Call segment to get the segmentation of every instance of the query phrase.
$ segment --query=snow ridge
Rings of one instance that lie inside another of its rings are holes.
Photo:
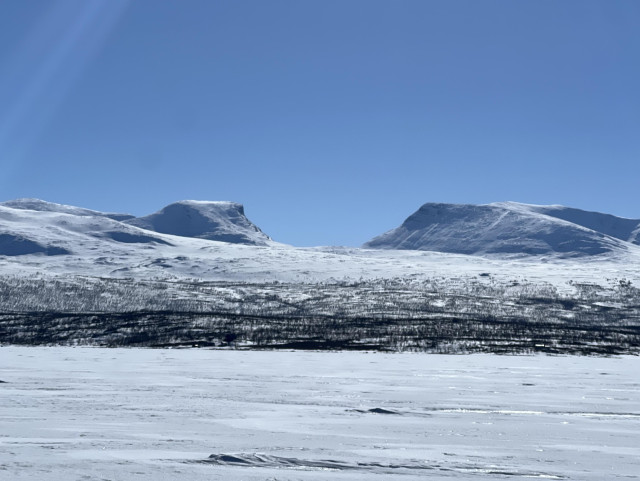
[[[541,206],[508,202],[481,205],[432,203],[424,204],[399,227],[374,238],[365,244],[364,248],[424,250],[474,255],[497,254],[528,255],[543,255],[556,254],[567,257],[577,257],[626,252],[630,243],[639,243],[640,220],[625,219],[609,215],[558,206]]]
[[[39,212],[53,212],[84,216],[96,216],[109,218],[115,220],[122,221],[136,217],[130,214],[112,213],[107,213],[73,206],[49,202],[34,198],[22,198],[3,202],[0,202],[0,206],[9,207],[14,209],[38,211]]]

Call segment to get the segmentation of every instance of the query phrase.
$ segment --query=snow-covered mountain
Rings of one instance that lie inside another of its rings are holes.
[[[230,203],[184,201],[173,204],[157,214],[134,220],[148,229],[136,226],[132,217],[120,222],[105,213],[31,200],[0,203],[0,276],[33,276],[119,278],[138,280],[165,279],[177,282],[198,280],[232,282],[322,282],[334,280],[388,279],[475,278],[490,282],[509,282],[525,278],[532,282],[549,282],[561,287],[568,282],[600,282],[604,279],[627,279],[640,282],[640,246],[537,211],[543,207],[512,204],[496,204],[487,206],[443,206],[437,215],[424,208],[413,219],[394,232],[405,236],[395,249],[388,245],[394,237],[387,233],[385,249],[367,249],[336,247],[297,248],[272,241],[244,217],[241,205]],[[426,249],[427,244],[417,242],[428,238],[426,222],[418,222],[424,217],[441,219],[432,229],[440,238],[440,245],[430,244],[445,252],[426,252],[407,248]],[[606,224],[611,231],[616,229],[633,242],[638,231],[627,226],[623,221]],[[481,253],[498,252],[519,254],[491,256],[464,255],[449,252]],[[569,214],[557,208],[547,208],[559,215]],[[564,255],[521,255],[559,252]]]
[[[157,213],[139,218],[126,214],[107,213],[34,199],[19,199],[0,203],[0,256],[17,256],[33,254],[43,254],[48,256],[69,254],[88,255],[92,251],[98,256],[117,251],[125,257],[132,244],[159,245],[174,245],[182,242],[172,236],[193,237],[239,244],[266,245],[273,242],[245,217],[241,205],[230,202],[208,202],[184,201],[169,205]]]
[[[520,204],[534,212],[561,219],[610,236],[622,240],[638,245],[640,245],[640,219],[631,219],[618,217],[613,215],[587,211],[556,205],[548,206],[528,205]]]
[[[477,349],[486,351],[489,340],[497,351],[504,353],[506,345],[527,347],[537,340],[519,327],[503,330],[504,337],[484,339],[491,319],[502,325],[519,318],[541,323],[551,352],[614,353],[637,348],[636,338],[628,335],[629,322],[638,319],[638,288],[640,284],[640,246],[540,212],[538,207],[504,204],[443,209],[439,216],[425,211],[407,227],[420,226],[421,216],[437,218],[451,229],[439,232],[444,242],[475,247],[475,251],[517,253],[488,256],[414,250],[335,247],[297,248],[272,241],[245,218],[239,204],[185,201],[172,204],[155,215],[119,221],[103,213],[31,200],[0,204],[0,343],[92,343],[110,345],[135,345],[141,338],[149,346],[220,345],[229,333],[242,332],[241,343],[300,343],[321,348],[352,345],[396,348],[443,349],[459,346],[469,353],[469,331],[480,337]],[[636,230],[619,221],[604,223],[606,229],[633,241]],[[573,343],[574,319],[589,327],[589,335]],[[402,330],[388,331],[388,324],[368,321],[401,319]],[[431,336],[442,327],[448,333],[436,347]],[[570,336],[552,328],[570,323]],[[611,331],[603,320],[612,325],[625,324],[617,331]],[[607,219],[579,219],[585,224]],[[549,208],[554,214],[578,216]],[[522,255],[531,254],[558,252],[562,255]],[[301,320],[292,331],[291,319]],[[463,331],[465,343],[457,344]],[[448,328],[446,319],[457,320]],[[566,345],[555,341],[567,338]]]
[[[153,214],[147,216],[126,220],[125,223],[149,230],[166,234],[250,245],[268,245],[271,239],[265,234],[245,216],[243,205],[232,202],[219,202],[186,200],[174,203]]]
[[[0,202],[0,206],[23,210],[29,210],[43,212],[52,212],[69,214],[83,216],[93,216],[106,217],[114,220],[121,221],[135,218],[135,216],[129,214],[113,213],[105,213],[98,211],[72,206],[54,203],[32,198],[23,198],[2,202]]]
[[[28,209],[25,202],[19,202],[17,207],[9,207],[10,203],[0,204],[0,256],[19,256],[33,254],[43,254],[48,256],[65,255],[99,255],[113,250],[113,246],[135,244],[159,244],[169,245],[170,241],[155,233],[131,226],[112,218],[108,214],[49,203],[33,203],[34,209]]]
[[[630,244],[640,244],[640,220],[626,219],[609,215],[558,206],[541,206],[507,202],[482,205],[427,203],[405,220],[401,226],[376,237],[365,244],[364,248],[424,250],[475,255],[494,254],[537,255],[559,254],[566,257],[621,253],[635,248]]]

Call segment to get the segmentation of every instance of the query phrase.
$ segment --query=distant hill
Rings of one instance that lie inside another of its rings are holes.
[[[541,206],[507,202],[482,205],[431,203],[424,204],[420,209],[406,219],[402,225],[370,240],[362,247],[376,249],[399,249],[422,250],[476,255],[495,254],[537,255],[556,254],[569,257],[578,256],[588,256],[626,251],[630,244],[640,244],[640,220],[626,219],[604,214],[559,206]]]
[[[126,220],[125,223],[156,232],[173,235],[242,244],[255,245],[266,245],[272,240],[265,234],[245,216],[243,205],[232,202],[187,200],[174,203],[153,214],[147,216]]]
[[[31,254],[50,256],[68,255],[72,254],[98,257],[113,250],[116,245],[126,249],[121,255],[126,254],[128,245],[137,244],[170,245],[170,241],[157,234],[134,227],[113,219],[112,215],[75,207],[30,200],[29,202],[15,201],[0,204],[0,256],[19,256]]]
[[[128,214],[106,213],[78,207],[48,202],[37,199],[17,199],[0,203],[0,256],[19,256],[33,254],[52,256],[75,254],[100,256],[113,251],[114,247],[120,246],[119,255],[127,255],[127,251],[120,251],[127,245],[173,245],[179,243],[166,234],[239,244],[263,246],[273,242],[261,230],[246,218],[242,205],[231,202],[182,201],[169,205],[157,213],[138,218]]]
[[[20,263],[25,255],[23,266],[40,266],[40,257],[50,258],[61,269],[75,271],[80,258],[103,270],[103,266],[114,266],[113,271],[124,272],[143,270],[150,266],[160,266],[168,272],[178,262],[182,273],[220,272],[221,264],[189,260],[191,255],[198,257],[216,249],[224,249],[225,267],[230,269],[236,261],[236,252],[251,247],[270,247],[254,251],[248,256],[261,264],[267,254],[277,260],[272,271],[279,271],[285,261],[289,269],[307,272],[309,262],[315,265],[327,256],[336,254],[350,261],[380,254],[356,249],[322,251],[309,249],[277,251],[282,245],[272,240],[245,216],[243,205],[234,202],[185,200],[173,203],[153,214],[137,218],[128,214],[107,213],[34,199],[19,199],[0,203],[0,257],[11,258]],[[443,253],[534,257],[551,255],[567,258],[606,255],[621,263],[627,253],[640,254],[640,221],[560,206],[542,206],[505,202],[482,205],[426,203],[399,227],[372,239],[363,246],[369,249],[434,251]],[[284,251],[295,254],[290,258],[280,256]],[[226,245],[217,246],[208,241],[222,242]],[[74,256],[76,260],[64,260],[65,256]],[[331,274],[340,277],[341,268]],[[388,271],[387,267],[378,271],[383,274]],[[179,259],[169,262],[166,258]]]

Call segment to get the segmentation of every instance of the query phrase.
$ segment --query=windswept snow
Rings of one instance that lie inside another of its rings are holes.
[[[567,221],[621,240],[636,244],[640,244],[640,238],[638,238],[638,232],[640,232],[640,219],[633,219],[623,218],[607,214],[586,211],[578,209],[561,206],[544,206],[519,204],[524,208],[528,208],[531,212],[535,212]]]
[[[5,233],[0,233],[0,255],[7,256],[18,256],[32,254],[61,255],[70,254],[70,252],[63,248],[48,245],[44,245],[40,243],[27,238],[23,236]]]
[[[105,216],[72,213],[49,210],[43,211],[0,206],[0,234],[5,239],[4,251],[0,250],[0,255],[23,255],[41,253],[48,255],[63,253],[88,258],[115,250],[126,256],[127,249],[118,249],[118,245],[133,243],[162,244],[166,245],[170,243],[164,236],[128,225]],[[46,259],[34,258],[35,263],[42,262],[46,269]],[[33,246],[33,249],[21,248],[20,245]],[[16,251],[12,254],[5,253],[7,249]]]
[[[23,198],[2,202],[0,202],[0,206],[9,207],[15,209],[30,210],[42,212],[52,212],[69,214],[83,216],[93,216],[106,217],[114,220],[121,221],[134,218],[135,216],[127,214],[113,213],[105,213],[93,210],[72,206],[54,203],[32,198]]]
[[[2,347],[0,402],[0,479],[44,481],[99,479],[155,481],[159,479],[249,481],[282,480],[324,481],[419,480],[430,479],[463,481],[550,479],[582,481],[637,479],[639,466],[640,422],[639,357],[627,356],[614,358],[525,356],[447,356],[400,354],[111,349]]]
[[[234,202],[216,202],[187,200],[174,203],[167,206],[158,212],[150,215],[134,219],[127,220],[126,223],[152,231],[179,236],[206,239],[240,244],[257,245],[270,245],[270,238],[266,235],[256,226],[247,219],[242,205]]]
[[[527,255],[541,255],[558,254],[564,257],[581,257],[605,254],[622,254],[636,248],[631,243],[637,242],[637,231],[640,221],[556,206],[538,206],[509,202],[480,205],[427,203],[406,219],[402,225],[375,238],[365,244],[366,248],[426,250],[474,255],[496,254]]]

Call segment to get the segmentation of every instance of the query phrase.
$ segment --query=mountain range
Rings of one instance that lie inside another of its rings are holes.
[[[573,290],[575,285],[615,284],[620,281],[640,282],[639,221],[556,206],[538,206],[510,203],[478,205],[426,204],[398,227],[369,241],[363,247],[296,247],[276,242],[247,218],[242,205],[230,202],[181,201],[169,205],[155,213],[139,217],[124,213],[107,213],[32,199],[19,199],[0,203],[0,285],[10,286],[17,294],[1,299],[6,309],[21,297],[20,286],[29,284],[32,292],[56,292],[57,282],[78,286],[109,280],[132,285],[162,282],[164,286],[155,294],[175,300],[185,295],[181,286],[196,286],[200,283],[286,283],[290,285],[371,281],[430,282],[434,279],[447,279],[447,284],[473,286],[478,282],[491,286],[511,286],[526,282],[540,286],[551,285],[560,290]],[[83,296],[101,305],[100,292],[85,288]],[[47,306],[47,298],[37,301]]]
[[[582,257],[621,253],[636,249],[640,242],[640,220],[623,218],[601,213],[554,205],[544,206],[507,202],[481,205],[429,203],[422,206],[399,226],[366,242],[362,247],[369,249],[431,251],[482,256],[486,255]],[[155,213],[140,217],[119,213],[106,213],[34,199],[18,199],[0,203],[0,256],[14,256],[34,254],[55,255],[70,254],[91,246],[98,256],[103,243],[161,245],[177,245],[180,237],[253,246],[272,246],[277,244],[246,217],[242,204],[231,202],[196,201],[190,200],[173,203]]]

